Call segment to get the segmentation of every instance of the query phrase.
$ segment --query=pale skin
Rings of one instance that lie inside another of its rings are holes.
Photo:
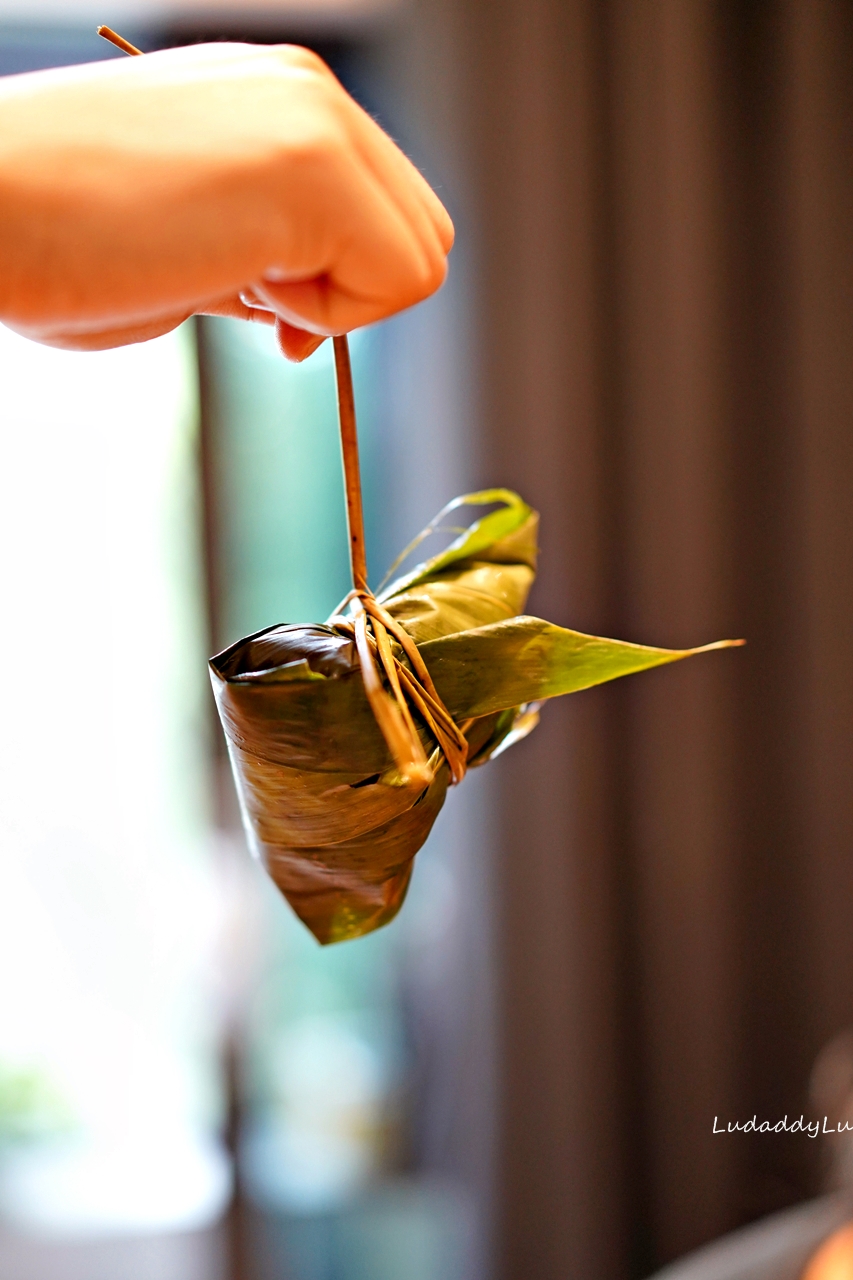
[[[351,98],[319,57],[300,47],[213,44],[0,79],[0,321],[36,341],[82,351],[139,342],[169,331],[196,312],[275,322],[282,351],[292,359],[304,359],[324,339],[393,315],[431,295],[443,282],[454,228],[439,199],[399,148]]]

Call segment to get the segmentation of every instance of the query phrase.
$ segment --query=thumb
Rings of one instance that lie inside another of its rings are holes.
[[[316,350],[325,340],[325,336],[310,333],[296,327],[277,317],[276,322],[276,335],[281,352],[289,360],[295,362],[302,362]]]

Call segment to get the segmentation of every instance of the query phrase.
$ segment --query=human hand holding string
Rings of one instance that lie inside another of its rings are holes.
[[[36,341],[76,349],[96,349],[141,341],[168,331],[196,312],[275,322],[282,350],[292,359],[303,359],[326,337],[381,319],[428,297],[443,281],[454,228],[432,189],[388,136],[350,97],[317,55],[295,46],[212,44],[0,80],[0,320]]]

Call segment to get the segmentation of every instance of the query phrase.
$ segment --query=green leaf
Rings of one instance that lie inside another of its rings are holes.
[[[514,491],[497,488],[460,496],[447,504],[431,523],[406,549],[392,568],[392,572],[429,533],[440,530],[442,519],[453,511],[468,506],[502,504],[500,509],[472,522],[445,550],[421,564],[377,594],[377,598],[383,603],[405,590],[438,574],[451,565],[463,560],[489,559],[496,549],[524,527],[531,524],[532,510]],[[532,523],[532,536],[527,542],[519,541],[513,552],[524,551],[530,558],[527,562],[535,570],[536,560],[536,518]]]
[[[528,702],[539,701],[579,691],[630,674],[709,651],[740,645],[741,641],[725,640],[690,649],[670,650],[592,636],[562,628],[533,617],[516,617],[511,620],[447,636],[421,645],[420,650],[446,706],[456,719],[478,717]]]

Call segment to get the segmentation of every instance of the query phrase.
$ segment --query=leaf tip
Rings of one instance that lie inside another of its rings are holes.
[[[695,651],[702,652],[728,648],[745,646],[748,641],[744,638],[739,638],[735,639],[725,639],[710,643]]]

